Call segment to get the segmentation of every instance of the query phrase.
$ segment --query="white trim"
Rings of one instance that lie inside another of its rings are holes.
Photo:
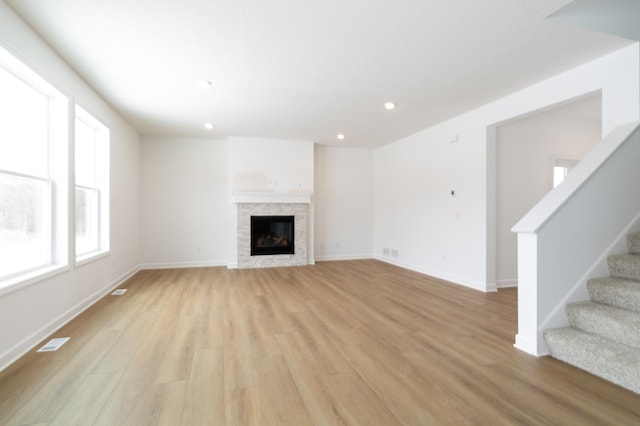
[[[144,270],[153,269],[175,269],[190,268],[209,267],[213,267],[228,266],[228,262],[225,260],[215,260],[213,261],[187,261],[177,262],[147,263],[141,265],[140,269]]]
[[[500,289],[501,288],[517,288],[518,286],[518,278],[514,278],[512,279],[497,280],[495,284],[496,288]]]
[[[52,266],[47,266],[28,273],[25,273],[7,280],[0,282],[0,297],[13,292],[51,278],[60,274],[71,270],[70,265],[50,265]]]
[[[429,276],[467,287],[487,293],[497,291],[494,283],[485,283],[464,278],[421,267],[413,264],[396,260],[392,260],[383,256],[374,256],[374,259],[420,273]]]
[[[333,261],[354,260],[358,260],[373,259],[373,254],[369,253],[365,254],[356,254],[334,255],[315,255],[315,261]]]
[[[95,251],[79,256],[76,260],[75,266],[76,268],[110,255],[110,250],[98,250],[100,251]]]
[[[521,334],[516,334],[514,346],[515,348],[524,352],[530,355],[533,355],[538,357],[545,356],[549,355],[548,348],[543,348],[543,350],[538,350],[536,347],[536,343]]]

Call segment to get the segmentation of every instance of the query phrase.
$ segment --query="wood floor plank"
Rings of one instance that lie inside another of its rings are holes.
[[[225,390],[229,392],[234,390],[238,390],[252,388],[258,386],[258,377],[255,365],[250,332],[249,328],[247,324],[246,311],[241,302],[243,296],[239,293],[229,295],[227,305],[223,315],[224,339],[224,364]],[[236,293],[231,290],[228,293]],[[244,401],[241,397],[239,401]]]
[[[402,424],[434,424],[440,408],[436,401],[429,399],[429,392],[425,398],[426,387],[422,386],[406,374],[407,370],[404,360],[400,354],[393,351],[380,350],[381,346],[374,342],[365,346],[347,346],[342,349],[344,355],[358,373],[374,391],[381,401]],[[447,413],[452,416],[456,413]]]
[[[381,425],[392,426],[401,424],[398,420],[381,401],[369,386],[355,373],[345,373],[328,376],[325,380],[334,397],[338,410],[344,418],[346,423],[352,425]]]
[[[487,294],[374,260],[319,262],[316,266],[238,270],[216,267],[140,271],[120,287],[129,289],[123,296],[106,296],[51,337],[72,337],[57,353],[30,352],[0,374],[0,424],[95,425],[251,425],[280,424],[303,425],[399,424],[460,425],[567,424],[640,425],[640,396],[556,360],[529,356],[512,347],[517,328],[517,288]]]
[[[106,330],[105,332],[99,333],[84,346],[75,353],[66,352],[68,357],[64,365],[47,379],[42,386],[21,408],[7,423],[7,425],[18,425],[50,421],[79,388],[98,362],[103,351],[113,343],[116,331]],[[64,345],[54,354],[60,357],[65,356]]]
[[[224,331],[222,315],[229,281],[226,273],[226,269],[218,268],[206,268],[207,273],[201,276],[202,281],[201,284],[205,291],[202,296],[204,305],[203,318],[198,327],[197,332],[197,349],[223,348],[224,342]]]
[[[435,357],[433,353],[426,352],[422,350],[403,354],[411,363],[413,367],[412,373],[415,379],[424,383],[429,383],[429,398],[437,402],[439,409],[435,412],[435,422],[446,424],[454,419],[463,423],[470,423],[475,421],[481,424],[503,425],[518,424],[539,424],[538,422],[530,423],[506,414],[503,408],[503,402],[489,393],[489,389],[478,390],[472,377],[468,375],[467,370],[459,370],[449,363],[443,364],[443,358]]]
[[[359,344],[359,331],[364,325],[357,317],[346,308],[337,303],[308,302],[309,312],[315,319],[324,331],[326,336],[338,347]]]
[[[55,416],[49,424],[51,426],[80,426],[90,424],[96,419],[116,384],[121,377],[121,373],[103,373],[101,374],[90,374],[79,387],[75,393]]]
[[[281,356],[274,356],[262,358],[257,362],[258,366],[260,386],[259,387],[262,400],[261,407],[261,414],[260,418],[262,424],[285,425],[297,426],[312,425],[311,420],[289,370],[284,360]]]
[[[225,425],[225,403],[224,380],[224,356],[221,348],[201,349],[195,352],[188,385],[184,409],[181,424],[186,426],[201,424],[205,418],[210,425]]]
[[[114,388],[94,424],[107,426],[115,424],[134,424],[137,418],[142,424],[151,414],[152,407],[151,402],[157,374],[163,359],[163,352],[171,337],[166,331],[169,327],[174,318],[163,316],[156,312],[144,312],[144,314],[154,317],[153,325],[140,336],[134,353],[131,359],[124,369],[121,378]]]
[[[268,303],[269,296],[260,296],[253,299],[247,306],[246,314],[247,322],[247,328],[250,335],[253,356],[256,358],[280,355],[280,350],[275,338],[275,334],[281,332],[280,323],[273,313],[273,309]]]
[[[225,402],[226,426],[257,426],[262,425],[261,412],[261,403],[260,390],[256,387],[251,388],[235,389],[225,393],[226,397]]]
[[[150,390],[151,394],[148,404],[149,409],[139,423],[148,424],[146,425],[171,426],[182,425],[182,418],[185,405],[185,400],[188,384],[186,381],[177,381],[175,382],[155,384]]]
[[[120,372],[124,370],[129,363],[136,352],[139,348],[140,337],[153,327],[154,322],[157,320],[157,314],[148,312],[136,312],[136,316],[129,316],[129,326],[123,325],[124,328],[121,333],[117,335],[113,344],[103,355],[100,361],[94,368],[93,373],[100,374],[98,373]],[[111,328],[111,324],[107,324],[107,329]]]
[[[0,374],[0,424],[6,424],[9,420],[23,405],[27,403],[44,384],[43,377],[48,377],[60,368],[62,360],[52,363],[51,357],[37,356],[42,354],[36,354],[32,352],[20,359]]]
[[[303,401],[305,407],[315,425],[348,425],[348,420],[340,412],[338,403],[332,393],[328,384],[324,381],[321,373],[322,369],[313,355],[291,332],[277,335],[278,342],[281,346],[284,359]]]
[[[323,370],[328,374],[346,373],[354,371],[352,367],[345,359],[331,340],[326,335],[320,324],[308,312],[296,312],[291,314],[293,324],[295,328],[295,332],[294,336],[299,336],[309,350],[313,353],[315,358]]]
[[[202,322],[202,317],[195,315],[177,317],[174,327],[165,329],[164,333],[167,333],[167,346],[161,349],[162,355],[162,360],[155,379],[155,383],[166,383],[180,381],[186,381],[189,377],[197,342],[196,338],[197,334],[198,322]]]

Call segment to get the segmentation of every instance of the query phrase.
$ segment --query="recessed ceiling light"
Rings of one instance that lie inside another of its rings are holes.
[[[396,106],[394,102],[386,102],[384,105],[385,109],[389,110],[393,110]]]
[[[206,129],[211,130],[215,127],[214,124],[210,123],[205,123],[204,126]]]
[[[345,135],[341,133],[340,133],[336,135],[337,139],[341,140],[345,139]]]
[[[199,87],[204,88],[209,88],[212,84],[212,82],[210,80],[206,80],[202,79],[200,80],[196,80],[195,84]]]

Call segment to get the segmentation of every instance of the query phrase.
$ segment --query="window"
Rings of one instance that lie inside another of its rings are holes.
[[[554,160],[553,175],[553,188],[557,187],[559,184],[565,180],[569,173],[575,166],[580,160],[575,159],[557,158]]]
[[[109,149],[109,129],[101,123],[83,109],[76,105],[75,130],[75,229],[76,258],[81,259],[108,250],[108,229],[109,217],[108,213]]]
[[[0,146],[0,287],[11,278],[49,266],[66,264],[67,259],[65,238],[60,238],[66,231],[67,170],[68,166],[67,153],[67,98],[61,94],[5,50],[0,50]]]

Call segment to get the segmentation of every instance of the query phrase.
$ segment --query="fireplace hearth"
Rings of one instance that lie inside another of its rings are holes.
[[[295,223],[294,216],[251,216],[251,256],[272,255],[291,254],[295,254]]]

